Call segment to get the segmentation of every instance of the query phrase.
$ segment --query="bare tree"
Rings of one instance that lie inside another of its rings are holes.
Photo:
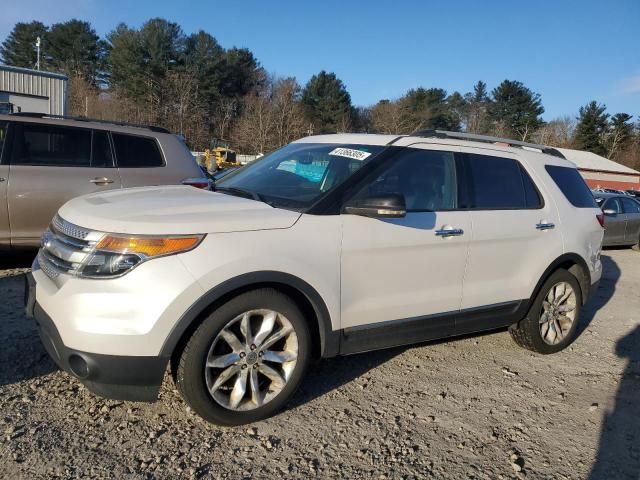
[[[206,125],[205,109],[198,90],[198,82],[194,75],[188,72],[169,72],[163,80],[161,92],[162,102],[158,122],[171,131],[180,133],[191,146],[203,148],[207,146],[208,129]]]
[[[299,100],[300,94],[300,87],[292,77],[283,79],[272,79],[267,86],[259,91],[253,93],[244,98],[242,112],[235,122],[232,131],[232,138],[237,147],[247,153],[262,153],[277,148],[303,136],[307,127],[302,107]]]
[[[573,140],[576,123],[575,119],[569,116],[565,116],[554,119],[545,124],[533,133],[531,139],[536,143],[557,147],[566,148],[570,148],[573,144]]]
[[[409,132],[420,128],[406,113],[401,103],[397,101],[382,100],[371,108],[371,121],[374,131],[387,134],[400,134]]]

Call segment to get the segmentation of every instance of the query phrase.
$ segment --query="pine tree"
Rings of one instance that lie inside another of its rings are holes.
[[[73,19],[66,22],[53,25],[46,37],[48,45],[46,54],[48,63],[52,69],[62,72],[69,76],[81,77],[92,84],[100,84],[104,77],[102,73],[106,47],[105,43],[102,41],[88,22]]]
[[[443,130],[456,131],[460,129],[460,120],[457,114],[453,110],[454,105],[459,106],[459,102],[463,100],[457,96],[453,98],[448,97],[445,89],[435,88],[426,89],[421,87],[409,90],[399,101],[400,106],[407,120],[404,122],[413,126],[412,130],[427,129],[439,129]]]
[[[348,129],[352,112],[351,97],[342,81],[334,74],[323,70],[311,78],[303,89],[301,100],[308,118],[313,124],[315,133],[331,133]]]
[[[474,86],[473,92],[465,94],[466,107],[464,113],[463,120],[467,132],[472,133],[486,133],[488,129],[487,112],[487,108],[489,100],[486,82],[478,81]]]
[[[12,31],[7,37],[0,47],[0,56],[3,64],[14,66],[28,68],[35,68],[37,60],[37,54],[35,44],[38,36],[41,38],[41,51],[46,54],[47,48],[47,44],[45,38],[48,29],[43,23],[36,21],[28,23],[16,23]],[[41,68],[46,68],[46,62],[43,55],[41,59]]]
[[[580,108],[579,113],[575,136],[575,144],[578,149],[592,152],[603,156],[607,156],[607,148],[605,144],[605,139],[608,129],[608,120],[609,116],[606,112],[606,106],[598,104],[596,101],[592,101]]]
[[[539,94],[533,92],[518,81],[505,80],[492,91],[492,100],[488,105],[488,113],[496,131],[500,134],[525,140],[533,134],[543,123],[540,115],[545,112]]]

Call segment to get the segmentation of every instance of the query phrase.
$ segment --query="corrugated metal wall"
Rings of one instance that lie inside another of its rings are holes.
[[[11,67],[7,67],[0,65],[0,91],[12,93],[12,99],[17,95],[31,96],[48,99],[48,103],[49,111],[41,113],[46,113],[54,115],[66,115],[67,80],[65,76]]]

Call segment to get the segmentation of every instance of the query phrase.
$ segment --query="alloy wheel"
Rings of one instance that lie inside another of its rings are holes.
[[[256,409],[268,403],[284,389],[294,370],[298,359],[298,338],[290,321],[283,315],[275,311],[266,309],[258,309],[245,312],[228,322],[215,338],[208,352],[205,363],[205,378],[209,393],[216,402],[229,410],[244,411]]]
[[[540,331],[543,341],[550,345],[555,345],[562,341],[568,334],[575,320],[577,304],[577,298],[573,287],[567,282],[559,282],[551,287],[546,297],[543,301],[541,314],[539,319]]]

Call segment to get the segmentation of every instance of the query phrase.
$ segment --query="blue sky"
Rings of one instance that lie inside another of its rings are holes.
[[[297,1],[137,0],[5,0],[0,21],[0,40],[4,38],[16,22],[37,19],[47,24],[67,20],[74,17],[90,21],[99,34],[104,35],[121,22],[138,27],[148,18],[159,16],[179,23],[187,34],[202,29],[212,33],[224,47],[238,46],[250,48],[269,72],[296,77],[302,84],[321,68],[335,72],[346,84],[356,105],[369,105],[382,98],[396,98],[412,87],[441,87],[449,91],[469,91],[477,80],[482,79],[492,88],[505,78],[519,80],[542,96],[546,120],[562,115],[575,115],[581,105],[592,99],[606,104],[610,113],[623,111],[636,116],[640,114],[640,0],[472,1],[343,1],[327,0],[312,2]]]

